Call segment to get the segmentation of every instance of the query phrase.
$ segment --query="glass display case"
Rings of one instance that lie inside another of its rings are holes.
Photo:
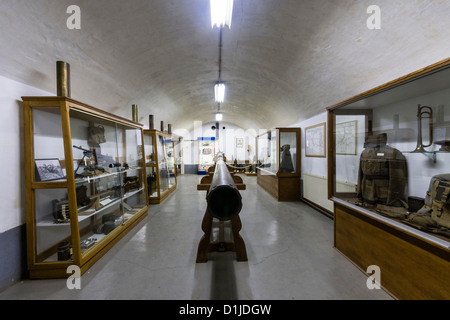
[[[449,271],[450,235],[450,83],[450,70],[448,61],[427,68],[329,108],[329,188],[330,199],[334,202],[335,228],[335,246],[364,269],[368,263],[393,269],[389,265],[398,263],[395,275],[385,278],[385,285],[398,297],[439,297],[443,283],[437,283],[424,274],[435,268],[440,269],[443,261]],[[401,287],[399,278],[393,279],[403,271],[415,269],[420,277],[415,286],[406,291]],[[408,243],[408,248],[402,248],[402,254],[389,255],[389,251],[399,250],[399,238]],[[417,260],[427,261],[428,270],[410,261],[409,255],[416,255]],[[367,247],[376,248],[384,247],[389,250],[374,250],[368,256]],[[417,256],[416,247],[426,248],[422,255]],[[449,281],[447,276],[446,297],[450,298]],[[430,286],[438,291],[430,295]],[[359,248],[355,243],[365,245]],[[441,262],[433,264],[437,258]]]
[[[141,220],[147,213],[148,206],[146,194],[146,187],[142,132],[141,125],[105,112],[69,98],[59,97],[23,97],[24,105],[25,155],[28,261],[31,278],[67,277],[66,269],[70,265],[78,265],[83,272],[106,252],[108,248]]]
[[[258,162],[257,175],[258,184],[280,201],[295,201],[300,200],[300,128],[278,128],[264,132],[256,137],[256,141]]]
[[[170,134],[155,130],[144,130],[144,148],[146,156],[147,180],[149,202],[152,204],[160,203],[165,199],[176,189],[177,181],[176,167],[174,149],[174,143]]]
[[[200,174],[206,174],[209,168],[215,165],[214,159],[215,153],[215,137],[203,137],[198,139],[198,163],[199,161],[198,172]]]

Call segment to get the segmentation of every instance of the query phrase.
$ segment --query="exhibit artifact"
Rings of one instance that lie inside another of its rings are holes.
[[[450,299],[450,191],[450,153],[446,146],[450,139],[450,58],[343,101],[328,108],[328,197],[333,203],[334,247],[369,276],[369,267],[375,265],[380,268],[382,275],[381,286],[394,297],[400,299]],[[350,152],[341,152],[340,143],[342,125],[354,123],[351,137],[352,147]]]
[[[217,156],[215,166],[211,167],[206,176],[202,178],[200,184],[198,184],[197,189],[207,191],[206,202],[207,200],[207,208],[202,221],[202,230],[205,232],[198,246],[196,263],[206,262],[208,259],[208,253],[214,251],[224,252],[225,251],[231,251],[236,252],[236,257],[237,261],[247,261],[247,254],[244,241],[238,232],[242,229],[242,224],[239,215],[242,208],[242,199],[239,190],[245,190],[246,186],[242,183],[242,178],[231,173],[232,169],[227,166],[223,160],[223,156]],[[218,239],[212,239],[213,219],[219,219],[219,226]],[[225,241],[225,222],[230,224],[233,241]]]
[[[257,173],[257,184],[275,198],[279,201],[299,201],[301,197],[300,187],[301,167],[301,144],[300,140],[301,128],[276,128],[262,133],[256,137],[256,148],[257,160],[254,161],[259,164],[256,169]]]

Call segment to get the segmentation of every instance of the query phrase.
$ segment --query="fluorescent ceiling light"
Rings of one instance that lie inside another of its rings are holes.
[[[218,113],[217,112],[215,116],[216,120],[217,121],[222,121],[223,117],[223,114],[219,112]]]
[[[211,14],[211,27],[214,28],[214,26],[220,27],[228,26],[231,30],[231,25],[233,6],[233,0],[210,0]]]
[[[219,103],[223,103],[224,102],[225,94],[225,85],[226,84],[218,82],[220,83],[216,83],[215,88],[215,101]]]

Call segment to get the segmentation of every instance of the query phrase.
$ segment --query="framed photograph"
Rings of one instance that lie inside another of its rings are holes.
[[[305,128],[305,157],[315,157],[326,158],[326,123],[322,123],[311,127]]]
[[[356,141],[357,137],[357,120],[336,124],[336,154],[341,155],[356,155],[357,153]]]
[[[243,138],[236,138],[236,147],[239,148],[243,148]]]
[[[49,159],[35,159],[35,181],[49,181],[61,179],[65,178],[58,158],[51,158]]]

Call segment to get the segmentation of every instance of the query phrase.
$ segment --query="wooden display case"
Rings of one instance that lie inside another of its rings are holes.
[[[174,144],[172,139],[172,135],[167,133],[156,130],[144,130],[144,143],[146,158],[147,179],[149,203],[152,204],[157,204],[162,202],[172,193],[176,190],[177,184],[177,172],[175,163]]]
[[[257,169],[257,183],[270,194],[279,201],[300,201],[300,175],[301,170],[300,159],[300,128],[277,128],[258,135],[256,139],[258,160],[260,164]]]
[[[148,209],[143,148],[142,125],[103,111],[67,97],[23,97],[24,115],[25,182],[26,202],[27,252],[30,278],[50,278],[67,277],[73,273],[66,272],[69,266],[78,266],[82,274],[122,237],[147,215]]]
[[[447,146],[450,142],[450,58],[418,71],[328,108],[328,187],[329,197],[334,203],[334,247],[369,276],[369,266],[379,267],[381,287],[397,299],[450,299],[450,228],[437,219],[432,180],[436,177],[450,172],[450,154]],[[444,211],[439,214],[444,214],[450,209],[450,198],[442,199]],[[422,105],[432,110],[430,117],[422,111]]]

